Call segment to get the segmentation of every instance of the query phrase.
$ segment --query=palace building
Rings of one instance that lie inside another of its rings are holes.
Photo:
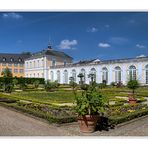
[[[2,76],[1,74],[4,69],[9,68],[9,69],[12,73],[13,77],[24,77],[24,60],[29,57],[29,55],[23,54],[14,54],[4,53],[0,53],[0,77]]]
[[[41,78],[45,78],[45,80],[52,79],[50,75],[49,74],[50,67],[52,66],[54,67],[58,65],[59,66],[65,65],[65,67],[68,63],[68,65],[72,63],[73,58],[63,52],[57,51],[53,49],[49,44],[48,47],[48,48],[36,53],[32,54],[32,56],[25,60],[25,77]]]
[[[148,85],[148,57],[139,57],[123,59],[107,60],[103,60],[101,61],[98,59],[82,61],[75,63],[72,62],[73,58],[63,52],[57,51],[55,50],[49,45],[47,49],[43,50],[40,52],[34,53],[32,56],[25,60],[25,77],[30,77],[45,78],[45,80],[49,80],[53,81],[57,80],[60,84],[69,84],[70,79],[68,78],[73,77],[75,82],[78,83],[80,82],[80,78],[76,76],[81,73],[84,75],[83,80],[87,85],[90,81],[90,78],[87,76],[91,73],[95,74],[95,81],[98,83],[102,83],[103,79],[104,80],[108,83],[106,84],[111,84],[111,82],[121,82],[124,84],[126,84],[129,78],[129,77],[133,79],[138,79],[141,84],[144,85]]]

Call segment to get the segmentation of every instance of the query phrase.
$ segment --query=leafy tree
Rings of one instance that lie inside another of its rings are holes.
[[[12,77],[12,72],[8,69],[10,68],[5,68],[4,72],[3,70],[1,74],[3,77]]]
[[[135,94],[135,91],[140,85],[138,81],[139,80],[129,80],[127,84],[127,87],[132,90],[133,98]]]
[[[90,73],[88,76],[88,78],[92,79],[91,80],[91,83],[95,81],[95,74]]]
[[[83,73],[79,73],[78,76],[80,79],[80,83],[82,86],[83,82],[84,74]]]

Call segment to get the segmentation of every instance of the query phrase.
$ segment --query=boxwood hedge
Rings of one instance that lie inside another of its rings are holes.
[[[18,77],[10,77],[8,78],[4,77],[0,77],[0,83],[8,83],[8,84],[12,82],[14,78],[15,79],[18,80],[18,84],[24,83],[23,84],[25,83],[26,84],[32,84],[36,81],[38,80],[40,84],[44,84],[45,82],[44,78],[32,78]]]

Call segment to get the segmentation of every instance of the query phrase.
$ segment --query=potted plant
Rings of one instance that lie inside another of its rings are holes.
[[[90,85],[85,85],[85,87],[80,87],[84,90],[82,90],[82,94],[78,96],[76,93],[75,94],[75,105],[76,103],[75,109],[77,113],[78,117],[78,121],[80,129],[81,132],[88,133],[94,132],[96,128],[97,123],[101,114],[102,113],[104,112],[108,102],[106,98],[104,97],[97,91],[96,86],[97,85],[93,85],[93,83]],[[77,89],[73,89],[74,91],[75,92],[76,90]]]
[[[136,80],[131,80],[127,83],[127,87],[132,90],[132,94],[129,94],[128,102],[131,104],[135,104],[137,101],[137,99],[135,97],[135,91],[139,86],[139,82]]]

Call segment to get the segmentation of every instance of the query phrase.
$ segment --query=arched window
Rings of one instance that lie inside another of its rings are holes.
[[[74,68],[72,71],[72,76],[74,80],[75,83],[76,81],[76,70]]]
[[[59,84],[60,82],[60,71],[58,69],[57,74],[57,80]]]
[[[54,80],[54,72],[52,71],[50,72],[51,78],[52,83]]]
[[[92,68],[90,72],[90,74],[93,74],[94,75],[94,79],[93,77],[94,81],[96,81],[96,69],[94,68]]]
[[[82,73],[84,77],[83,76],[82,80],[85,84],[86,78],[86,74],[85,69],[81,69],[81,73]]]
[[[102,82],[105,81],[106,81],[107,84],[108,80],[108,69],[105,67],[103,67],[102,70]]]
[[[118,65],[116,68],[115,66],[115,82],[118,82],[116,83],[121,82],[121,69]]]
[[[66,70],[64,70],[64,84],[68,84],[68,71]]]
[[[129,67],[129,74],[130,80],[136,80],[136,67],[132,65]]]
[[[146,79],[146,84],[148,84],[148,65],[145,66]]]

